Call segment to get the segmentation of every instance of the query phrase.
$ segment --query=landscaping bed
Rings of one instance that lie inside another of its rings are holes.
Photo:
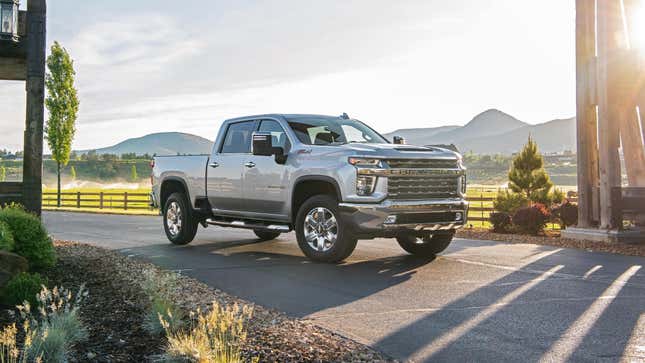
[[[575,239],[562,238],[559,231],[544,230],[543,235],[536,236],[525,234],[518,234],[510,233],[506,234],[493,232],[488,229],[480,228],[466,228],[458,231],[456,237],[467,239],[471,239],[488,240],[515,243],[525,243],[543,245],[547,245],[556,247],[573,248],[597,252],[605,252],[628,255],[645,257],[645,244],[605,243],[607,242],[573,240]]]
[[[142,276],[153,274],[169,274],[153,265],[101,248],[70,242],[56,241],[55,248],[58,258],[57,263],[43,274],[47,277],[50,286],[64,286],[74,292],[84,283],[89,294],[80,307],[80,319],[88,331],[89,339],[73,348],[70,357],[70,361],[125,362],[155,361],[161,358],[166,342],[163,334],[155,335],[143,328],[149,300],[142,287]],[[177,275],[174,289],[170,292],[173,302],[184,311],[208,310],[214,301],[222,306],[245,305],[253,309],[252,317],[246,322],[248,335],[242,349],[242,356],[247,360],[290,362],[309,361],[350,361],[361,362],[388,361],[387,357],[365,346],[304,321],[288,317],[279,312],[256,305],[227,294],[185,276]],[[0,328],[10,322],[11,316],[6,313],[6,306],[0,317]]]

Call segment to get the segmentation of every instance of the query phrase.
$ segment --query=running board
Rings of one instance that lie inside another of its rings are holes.
[[[292,230],[288,225],[278,224],[264,224],[260,222],[254,222],[239,220],[219,220],[209,219],[205,222],[212,225],[231,227],[235,228],[256,229],[260,229],[281,232],[288,232]]]

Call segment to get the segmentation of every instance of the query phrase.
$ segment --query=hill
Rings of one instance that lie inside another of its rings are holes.
[[[410,140],[426,140],[434,136],[439,133],[450,131],[460,128],[462,126],[439,126],[441,127],[427,128],[420,128],[400,129],[384,135],[390,139],[393,136],[401,136],[405,138],[407,142],[411,144],[415,144],[416,143]]]
[[[465,140],[461,146],[460,150],[464,151],[471,151],[478,154],[511,154],[520,150],[526,142],[530,135],[537,143],[541,152],[559,152],[576,149],[576,133],[575,118],[559,119],[535,125],[530,125],[508,132],[497,135],[476,138]]]
[[[202,137],[186,133],[172,132],[157,133],[146,135],[142,137],[128,139],[110,147],[95,149],[98,154],[114,154],[119,155],[127,153],[135,153],[139,155],[146,154],[166,155],[187,154],[210,154],[212,147],[212,142]],[[84,154],[90,150],[77,151]]]
[[[471,151],[478,154],[511,154],[521,149],[530,134],[536,140],[542,152],[560,152],[566,150],[575,150],[575,118],[555,120],[535,125],[531,125],[521,121],[501,111],[492,109],[484,112],[476,116],[464,126],[460,127],[449,126],[449,129],[438,132],[436,128],[398,130],[384,136],[389,137],[396,135],[403,135],[409,144],[421,145],[442,144],[454,144],[463,152]]]

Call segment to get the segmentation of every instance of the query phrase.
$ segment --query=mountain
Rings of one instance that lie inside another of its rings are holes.
[[[164,133],[157,133],[151,134],[141,137],[128,139],[113,146],[96,149],[97,154],[113,154],[120,155],[125,153],[148,154],[165,155],[188,154],[210,154],[212,147],[212,143],[210,140],[191,134],[175,132],[168,132]],[[83,150],[78,153],[85,153],[90,150]]]
[[[462,127],[460,126],[439,126],[441,127],[427,128],[420,128],[400,129],[384,135],[390,140],[393,136],[399,136],[404,137],[407,142],[411,144],[415,144],[416,143],[410,140],[427,140],[439,133],[450,131]]]
[[[445,144],[454,144],[463,152],[471,151],[475,153],[486,154],[511,154],[520,150],[530,135],[535,139],[542,152],[560,152],[566,150],[575,150],[576,144],[575,118],[555,120],[535,125],[531,125],[521,121],[501,111],[492,109],[484,112],[476,116],[464,126],[460,127],[450,126],[448,130],[436,132],[437,128],[398,130],[384,136],[389,137],[401,134],[405,137],[404,132],[411,136],[405,138],[409,144],[420,145]]]
[[[507,154],[511,154],[520,150],[526,142],[529,136],[535,140],[541,152],[561,152],[567,150],[576,150],[576,129],[575,118],[559,119],[535,125],[530,125],[508,132],[496,135],[470,139],[464,141],[460,150],[483,154],[491,154],[496,153]]]
[[[482,137],[500,134],[512,131],[529,125],[501,111],[495,109],[491,109],[477,115],[464,126],[448,126],[443,129],[441,127],[421,129],[406,129],[400,130],[384,135],[389,138],[395,135],[405,136],[406,141],[410,144],[420,145],[435,144],[448,144],[463,145],[464,141],[478,137]]]

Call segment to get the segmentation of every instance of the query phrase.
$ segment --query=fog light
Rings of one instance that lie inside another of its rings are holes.
[[[389,215],[391,216],[387,216],[384,221],[384,224],[395,224],[397,219],[397,216],[395,215]]]
[[[463,217],[463,214],[461,212],[457,212],[456,214],[455,212],[455,220],[457,221],[461,221]]]

